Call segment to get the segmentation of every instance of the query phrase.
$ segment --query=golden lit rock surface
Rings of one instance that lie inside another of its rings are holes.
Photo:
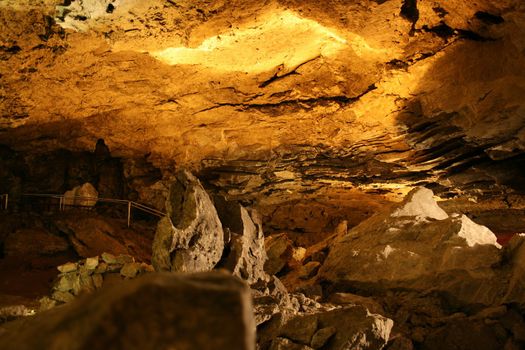
[[[462,192],[474,196],[510,193],[523,178],[517,169],[524,164],[525,122],[525,6],[521,0],[489,1],[309,1],[284,0],[274,1],[135,1],[78,0],[65,7],[57,1],[5,1],[0,4],[0,143],[19,151],[42,152],[59,149],[88,150],[102,137],[115,157],[144,157],[168,174],[176,166],[185,166],[229,196],[248,200],[257,199],[263,213],[270,216],[278,202],[293,209],[304,200],[319,206],[319,214],[326,201],[331,208],[354,207],[353,202],[370,203],[371,208],[404,196],[414,184],[430,184],[438,195],[445,197]],[[357,222],[368,215],[361,210],[355,213]]]

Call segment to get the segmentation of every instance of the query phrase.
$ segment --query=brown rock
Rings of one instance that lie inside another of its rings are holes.
[[[264,266],[265,271],[270,275],[274,275],[280,272],[292,258],[294,249],[293,248],[293,242],[284,234],[278,234],[280,235],[271,236],[267,238],[265,242],[266,250],[268,258]]]
[[[316,261],[311,261],[300,267],[300,273],[299,277],[302,279],[309,279],[315,276],[317,273],[321,265],[322,264]]]
[[[359,305],[364,307],[368,309],[372,313],[384,315],[386,313],[380,303],[369,297],[365,297],[358,295],[350,293],[335,293],[330,296],[329,300],[331,303],[344,305],[345,304]]]
[[[387,343],[393,323],[392,320],[376,314],[370,314],[366,308],[359,306],[353,306],[330,310],[318,309],[312,314],[298,315],[288,320],[284,319],[284,325],[282,325],[277,336],[283,338],[288,338],[298,344],[311,345],[318,330],[325,329],[316,336],[315,345],[318,346],[324,339],[325,343],[323,348],[336,350],[343,349],[354,349],[359,350],[370,349],[380,349]]]
[[[269,350],[312,350],[312,348],[308,346],[300,344],[295,343],[289,339],[283,338],[278,337],[273,340]]]
[[[71,293],[64,291],[63,291],[58,290],[53,292],[52,297],[55,300],[66,303],[74,300],[76,298]]]
[[[129,263],[124,264],[120,271],[120,274],[124,277],[128,278],[132,278],[136,277],[140,270],[140,263],[131,262]]]
[[[78,267],[77,263],[68,262],[68,263],[58,266],[57,269],[62,273],[66,273],[76,271]]]
[[[93,284],[96,289],[98,289],[102,287],[104,280],[102,275],[97,273],[93,275],[92,276]]]
[[[3,325],[3,333],[0,339],[0,348],[25,350],[34,349],[112,349],[116,348],[135,349],[158,349],[173,348],[177,349],[228,350],[255,350],[255,327],[251,310],[250,293],[248,287],[236,278],[219,273],[207,273],[191,275],[161,274],[149,274],[137,279],[126,281],[112,288],[103,288],[97,293],[80,298],[65,306],[40,313],[33,317]],[[170,327],[159,327],[163,324]]]
[[[324,346],[327,342],[337,331],[338,330],[334,327],[324,327],[326,328],[319,329],[313,336],[311,342],[311,347],[315,349],[318,349]]]
[[[378,289],[401,288],[416,290],[438,290],[449,293],[462,302],[467,303],[491,305],[500,302],[500,287],[505,276],[491,268],[502,260],[494,234],[482,226],[477,225],[464,216],[443,217],[447,215],[432,198],[432,191],[425,189],[415,189],[404,202],[361,223],[347,234],[332,243],[329,254],[319,272],[319,277],[330,282]]]
[[[113,254],[128,254],[127,248],[120,242],[114,238],[115,234],[115,228],[107,221],[99,217],[82,217],[78,218],[71,218],[60,220],[57,224],[61,230],[69,235],[69,238],[76,252],[81,256],[86,258],[100,255],[105,252],[109,252]]]
[[[71,247],[65,238],[52,234],[41,228],[29,228],[27,229],[20,229],[8,235],[4,243],[4,254],[9,257],[40,256],[46,256],[68,251]]]
[[[306,345],[310,345],[311,340],[313,336],[317,331],[318,323],[317,315],[308,315],[306,316],[298,316],[293,318],[286,323],[281,330],[279,336],[287,338],[297,343]]]

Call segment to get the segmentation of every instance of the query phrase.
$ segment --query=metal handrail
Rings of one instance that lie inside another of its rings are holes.
[[[78,200],[91,201],[96,203],[97,202],[115,203],[122,204],[127,204],[128,209],[127,218],[127,224],[129,228],[131,221],[131,210],[133,207],[146,213],[159,217],[163,217],[167,214],[156,209],[134,201],[120,199],[108,198],[95,197],[83,196],[66,196],[63,194],[50,194],[32,193],[22,194],[22,195],[28,197],[35,197],[52,198],[59,199],[59,210],[61,211],[65,210],[65,207],[69,205],[64,202],[68,201],[72,201],[73,203]],[[7,206],[7,198],[6,200],[6,208]]]

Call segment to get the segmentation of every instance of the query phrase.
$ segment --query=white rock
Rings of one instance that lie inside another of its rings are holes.
[[[401,207],[394,211],[391,215],[393,217],[398,217],[407,216],[416,217],[422,220],[429,218],[438,220],[442,220],[448,218],[448,214],[442,209],[438,205],[434,199],[432,190],[422,187],[418,187],[410,193],[405,201],[401,205]]]
[[[459,232],[458,231],[458,236],[462,237],[467,241],[468,246],[472,247],[477,244],[483,245],[484,244],[490,244],[495,246],[499,249],[501,249],[501,245],[497,243],[497,238],[493,232],[488,228],[484,226],[477,224],[470,219],[465,215],[461,215],[461,228]]]
[[[389,245],[387,245],[384,249],[382,253],[382,254],[385,259],[388,258],[388,257],[392,252],[396,250],[397,249],[393,248]]]

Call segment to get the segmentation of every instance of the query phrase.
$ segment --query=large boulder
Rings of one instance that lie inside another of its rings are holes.
[[[97,202],[98,198],[98,192],[92,184],[88,183],[83,183],[85,184],[72,188],[74,189],[64,192],[64,205],[71,206],[79,206],[90,207],[94,206]]]
[[[229,275],[216,272],[208,272],[194,275],[160,274],[150,274],[134,280],[127,281],[76,300],[64,306],[40,313],[35,316],[4,324],[0,329],[0,349],[71,349],[169,349],[188,350],[193,349],[212,350],[255,350],[255,326],[253,318],[249,288],[241,281]]]
[[[264,245],[264,237],[262,229],[262,223],[258,214],[255,210],[250,210],[235,202],[229,202],[221,197],[215,197],[215,204],[220,219],[222,223],[225,236],[225,254],[219,266],[230,271],[235,275],[245,280],[250,283],[268,279],[268,275],[264,272],[264,265],[267,257]]]
[[[183,170],[177,173],[175,181],[171,184],[168,198],[166,202],[167,215],[161,219],[158,224],[153,243],[152,263],[157,271],[172,271],[189,272],[204,271],[213,269],[221,258],[224,247],[224,235],[221,223],[218,217],[217,212],[209,196],[202,186],[197,178],[187,171]]]
[[[320,278],[330,283],[354,287],[359,289],[382,290],[390,288],[405,288],[415,290],[434,290],[444,292],[460,301],[470,303],[493,304],[501,297],[499,289],[501,276],[492,267],[500,263],[501,256],[495,235],[487,228],[476,224],[464,215],[453,215],[449,217],[434,201],[430,190],[423,188],[417,188],[410,193],[404,202],[388,211],[372,217],[340,237],[331,245],[329,254],[319,273]]]

